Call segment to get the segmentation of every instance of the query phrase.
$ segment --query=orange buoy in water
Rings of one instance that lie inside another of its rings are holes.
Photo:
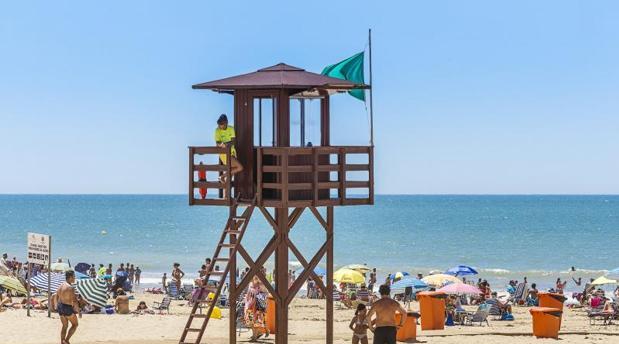
[[[206,170],[204,169],[199,169],[198,172],[198,178],[200,182],[206,182]],[[207,190],[206,188],[200,188],[199,191],[201,198],[204,199],[206,198]],[[203,165],[203,163],[201,161],[199,165]]]

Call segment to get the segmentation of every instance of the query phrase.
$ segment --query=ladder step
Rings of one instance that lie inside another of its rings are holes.
[[[236,245],[237,244],[222,243],[220,244],[219,245],[219,246],[224,247],[235,247]]]
[[[214,271],[210,272],[210,275],[223,275],[224,272],[222,271]]]
[[[225,257],[218,257],[213,260],[217,261],[229,261],[229,258]]]
[[[243,232],[239,230],[227,230],[226,232],[229,234],[235,234],[233,235],[240,234]]]
[[[235,221],[246,221],[246,218],[244,217],[233,217],[232,219]]]
[[[188,332],[200,332],[203,330],[196,328],[186,328],[184,329]]]
[[[205,318],[208,316],[205,314],[192,314],[189,316],[196,318]]]

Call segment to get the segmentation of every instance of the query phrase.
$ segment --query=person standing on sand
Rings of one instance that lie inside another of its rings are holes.
[[[62,283],[62,284],[57,291],[58,300],[57,307],[57,311],[60,317],[62,326],[61,331],[61,344],[70,344],[69,340],[75,332],[78,326],[78,321],[76,313],[79,313],[79,307],[76,293],[72,285],[75,281],[75,275],[74,271],[70,270],[65,272],[65,277],[66,281]],[[71,327],[67,328],[69,323],[71,323]]]
[[[168,293],[167,288],[166,282],[167,280],[167,273],[163,273],[162,280],[162,288],[165,294],[167,294]]]
[[[370,330],[374,333],[373,344],[396,344],[396,334],[398,329],[402,327],[406,320],[407,314],[406,310],[396,301],[390,298],[390,287],[387,285],[380,285],[379,290],[381,298],[373,304],[366,318],[370,321]],[[396,312],[401,314],[400,322],[396,325],[395,318]],[[375,318],[372,322],[371,320],[374,315]]]
[[[137,266],[135,270],[135,282],[138,286],[140,284],[140,280],[141,272],[142,272],[139,266]]]
[[[176,284],[177,290],[178,291],[180,291],[181,285],[181,281],[183,277],[185,274],[180,268],[180,264],[178,263],[174,263],[173,266],[172,275],[172,279],[175,284]]]

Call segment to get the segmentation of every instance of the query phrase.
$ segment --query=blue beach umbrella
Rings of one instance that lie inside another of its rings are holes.
[[[83,273],[76,271],[75,270],[75,275],[77,279],[88,279],[91,277]]]
[[[405,277],[411,275],[407,272],[402,272],[398,271],[400,272],[396,272],[389,275],[389,279],[392,281],[396,280],[397,279],[399,280]]]
[[[456,277],[470,275],[475,275],[479,273],[473,268],[469,266],[463,265],[459,265],[449,269],[444,273],[446,274],[456,276]]]
[[[412,287],[414,289],[421,289],[428,288],[428,285],[424,282],[423,281],[413,277],[404,277],[404,278],[397,282],[391,285],[391,289],[394,290],[403,290],[408,287]]]
[[[327,274],[326,270],[320,267],[315,267],[313,271],[318,276],[326,276]],[[295,271],[296,275],[299,276],[303,273],[304,269],[305,268],[300,268]]]

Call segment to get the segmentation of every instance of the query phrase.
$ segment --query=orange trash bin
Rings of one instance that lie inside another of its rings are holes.
[[[267,302],[266,319],[265,319],[267,330],[268,328],[269,333],[274,334],[275,334],[276,330],[276,306],[275,299],[270,295],[269,294],[267,298]]]
[[[412,341],[416,341],[416,334],[417,320],[420,316],[419,317],[419,313],[411,312],[407,312],[407,317],[403,326],[397,332],[396,337],[397,341],[405,342]],[[395,320],[397,325],[400,323],[401,315],[400,313],[396,313]]]
[[[446,306],[445,301],[447,294],[440,292],[421,292],[416,294],[420,304],[421,322],[421,330],[439,330],[444,329],[445,319],[445,308]]]
[[[563,305],[566,297],[561,294],[556,293],[542,292],[538,292],[539,307],[555,308],[563,311]]]
[[[553,338],[558,339],[558,336],[561,324],[562,314],[562,310],[556,308],[540,307],[534,307],[529,310],[532,316],[532,321],[533,335],[539,338]]]

